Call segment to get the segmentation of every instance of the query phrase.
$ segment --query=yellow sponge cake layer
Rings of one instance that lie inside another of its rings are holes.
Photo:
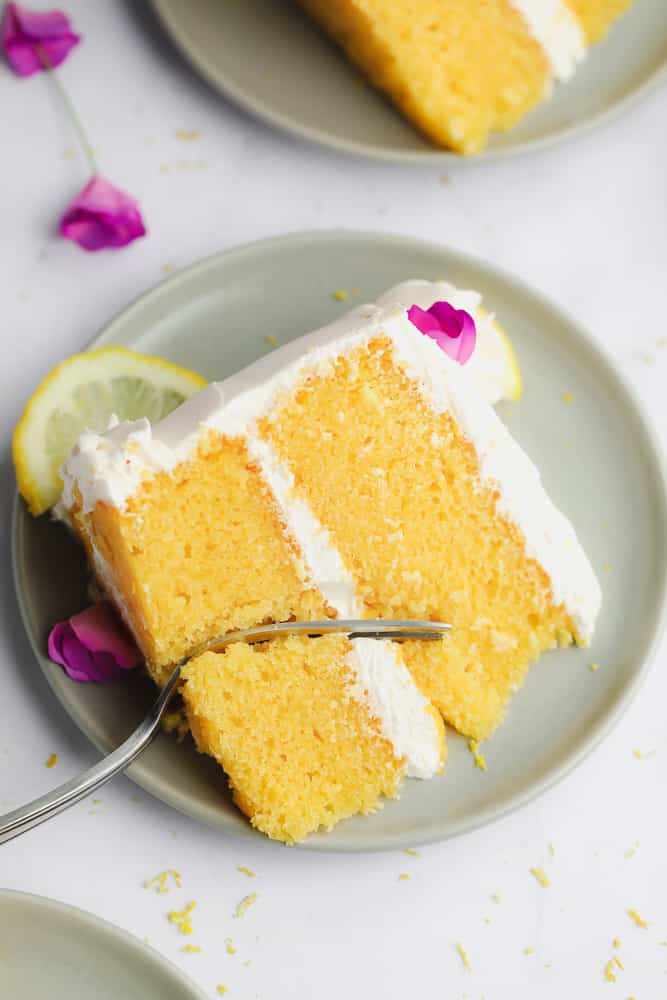
[[[496,510],[497,489],[481,486],[479,464],[475,451],[447,412],[437,413],[397,363],[390,339],[382,336],[335,362],[331,372],[309,376],[276,416],[262,424],[262,432],[293,473],[299,491],[331,536],[354,580],[367,617],[425,618],[450,621],[454,627],[442,650],[414,642],[404,647],[405,658],[423,692],[460,731],[479,739],[487,737],[499,722],[511,693],[522,681],[530,661],[549,648],[574,641],[574,627],[565,609],[553,603],[549,578],[535,561],[526,557],[525,540],[516,526]],[[322,462],[318,442],[324,439],[333,461]]]
[[[567,4],[576,15],[583,27],[588,42],[592,44],[602,39],[606,34],[612,22],[632,6],[634,0],[566,0]]]
[[[548,58],[517,9],[507,0],[419,0],[300,0],[301,4],[340,45],[377,87],[386,92],[406,115],[436,143],[470,155],[484,146],[490,131],[509,129],[546,94],[552,75]]]
[[[306,581],[299,554],[285,531],[274,502],[242,442],[212,432],[204,436],[195,455],[168,473],[164,471],[143,481],[122,510],[100,501],[89,514],[74,514],[102,585],[110,590],[141,645],[154,680],[164,684],[171,665],[197,645],[230,630],[247,628],[265,621],[326,617],[325,603]]]
[[[272,838],[295,843],[318,829],[328,829],[345,817],[378,809],[382,796],[396,798],[405,769],[405,761],[395,755],[392,745],[383,737],[380,724],[356,689],[352,644],[344,638],[331,636],[317,639],[290,638],[256,646],[233,644],[222,654],[206,653],[185,667],[183,694],[197,748],[215,758],[227,773],[236,803],[257,828]]]

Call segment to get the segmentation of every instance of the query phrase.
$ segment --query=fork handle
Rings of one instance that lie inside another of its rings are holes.
[[[130,765],[154,739],[158,732],[160,719],[176,688],[181,670],[176,668],[148,714],[130,736],[115,750],[89,769],[65,782],[39,798],[0,817],[0,845],[7,842],[37,826],[75,804],[99,788]]]

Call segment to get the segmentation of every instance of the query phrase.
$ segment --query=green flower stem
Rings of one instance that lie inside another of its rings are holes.
[[[97,175],[99,171],[96,158],[81,119],[63,84],[51,63],[45,50],[39,44],[36,49],[40,61],[47,72],[61,99],[74,130],[80,146],[83,152],[93,176]]]

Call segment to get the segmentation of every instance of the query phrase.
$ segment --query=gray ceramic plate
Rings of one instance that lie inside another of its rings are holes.
[[[517,280],[475,259],[423,242],[385,235],[342,232],[290,236],[250,246],[203,261],[147,294],[112,322],[94,344],[120,343],[194,367],[211,380],[231,374],[269,349],[264,338],[269,332],[284,342],[328,321],[347,308],[331,296],[335,289],[360,289],[359,300],[371,300],[392,284],[410,277],[441,277],[482,291],[488,308],[494,309],[516,345],[526,385],[523,399],[502,411],[511,429],[540,467],[551,495],[573,520],[604,586],[604,607],[592,649],[556,652],[543,657],[514,699],[506,722],[485,748],[489,769],[485,774],[474,768],[464,740],[451,733],[447,775],[429,782],[407,781],[402,797],[373,816],[348,820],[329,834],[312,837],[307,846],[322,849],[380,849],[440,839],[480,826],[533,797],[565,774],[589,752],[619,716],[637,688],[657,639],[665,602],[667,503],[657,446],[628,388],[586,332],[560,309]],[[117,685],[98,686],[74,684],[44,656],[49,626],[85,605],[83,556],[64,529],[45,518],[32,520],[18,503],[14,528],[16,586],[29,635],[46,678],[73,719],[101,750],[118,745],[142,715],[151,693],[138,677]],[[256,835],[230,802],[221,770],[190,747],[163,737],[131,768],[132,779],[169,804],[223,831]],[[588,669],[592,659],[603,665],[595,674]],[[572,393],[573,402],[563,403],[563,392]]]
[[[128,933],[86,912],[43,897],[0,889],[0,978],[2,996],[9,1000],[124,1000],[205,1000],[205,995],[174,966]]]
[[[268,123],[300,137],[347,153],[407,163],[442,163],[467,162],[456,154],[436,149],[377,92],[363,84],[356,70],[290,0],[152,0],[153,6],[174,42],[204,77],[223,94]],[[667,3],[663,0],[637,0],[634,8],[615,26],[603,44],[594,47],[571,83],[556,88],[551,99],[532,112],[511,132],[494,136],[487,150],[476,159],[489,160],[540,147],[587,130],[620,112],[664,77],[667,63]]]

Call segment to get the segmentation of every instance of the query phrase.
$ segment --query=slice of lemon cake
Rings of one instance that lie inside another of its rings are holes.
[[[611,21],[630,6],[631,0],[428,0],[299,0],[302,6],[346,52],[350,58],[431,140],[469,155],[484,147],[491,131],[510,129],[525,113],[550,94],[554,80],[567,81],[586,54],[587,46],[603,37]]]
[[[411,774],[430,775],[444,755],[444,735],[432,708],[417,694],[392,645],[369,639],[348,640],[344,637],[298,638],[294,636],[258,645],[232,644],[222,653],[207,652],[189,663],[184,670],[183,695],[193,735],[200,749],[214,757],[226,771],[237,804],[259,830],[274,838],[294,843],[320,828],[329,829],[341,818],[377,810],[383,796],[396,798],[407,765]],[[432,738],[439,733],[439,746]]]
[[[476,322],[478,347],[499,334],[477,295],[441,282],[407,282],[384,295],[376,305],[362,306],[327,327],[283,346],[224,382],[207,386],[152,429],[147,421],[122,424],[103,434],[84,434],[65,464],[63,501],[88,548],[94,569],[138,639],[155,680],[163,681],[171,664],[195,645],[222,632],[267,621],[328,616],[422,618],[451,621],[454,630],[442,644],[405,643],[400,653],[424,695],[461,731],[478,739],[490,735],[532,660],[555,645],[589,640],[600,603],[599,585],[571,525],[546,496],[537,471],[493,411],[483,365],[484,349],[474,353]],[[429,324],[450,319],[460,324],[461,336],[428,332]]]

